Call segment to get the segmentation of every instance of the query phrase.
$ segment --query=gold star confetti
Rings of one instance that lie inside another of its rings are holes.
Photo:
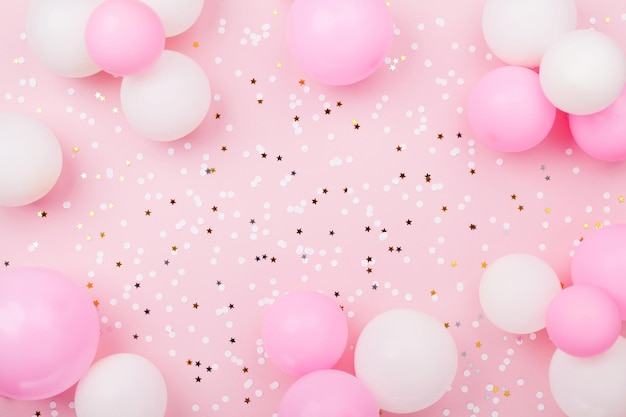
[[[481,264],[481,268],[485,269],[485,267],[486,269],[488,265],[486,261],[485,263],[484,260]]]
[[[87,235],[86,238],[87,241],[91,241],[92,240],[92,236],[91,235]]]
[[[511,395],[509,390],[505,390],[504,392],[504,396],[507,397],[509,397]]]
[[[584,223],[583,226],[584,229],[588,229],[589,228],[589,224],[588,223]]]
[[[221,151],[225,152],[229,149],[225,146],[222,146],[221,149]]]
[[[433,296],[437,294],[437,293],[434,289],[430,291],[430,295]]]
[[[449,328],[450,326],[451,325],[447,322],[445,322],[444,325],[445,328]]]
[[[92,289],[93,287],[93,283],[89,282],[86,284],[86,286],[88,289]]]
[[[72,148],[72,153],[76,154],[77,153],[79,152],[79,147],[76,146]]]
[[[98,300],[94,300],[93,303],[94,306],[97,307],[98,307],[100,303],[99,302]]]
[[[100,236],[101,238],[105,238],[106,237],[106,233],[104,232],[100,232]]]
[[[96,180],[100,180],[102,178],[101,173],[100,175],[99,173],[95,175]]]
[[[132,162],[130,160],[126,160],[125,162],[125,166],[128,167],[132,165]]]
[[[604,18],[604,22],[608,24],[609,23],[611,22],[611,18],[607,16],[607,17]]]
[[[40,211],[37,213],[38,217],[43,218],[47,217],[47,212],[45,211]]]
[[[477,348],[481,348],[482,347],[482,343],[479,341],[478,340],[475,344],[476,349]]]
[[[457,263],[454,259],[451,263],[452,268],[453,267],[456,267],[457,265]]]
[[[199,47],[199,43],[198,41],[194,41],[192,44],[192,45],[194,48],[198,48]]]
[[[279,60],[276,64],[277,69],[278,68],[282,68],[282,64]]]
[[[306,82],[304,79],[300,79],[299,81],[299,85],[304,86]]]
[[[272,12],[272,13],[274,16],[278,16],[279,15],[279,11],[276,9],[275,8]]]
[[[122,267],[122,263],[119,261],[117,262],[116,263],[116,267],[120,268]]]
[[[624,196],[619,196],[618,198],[618,202],[621,203],[625,202],[624,201]]]
[[[178,251],[178,247],[174,245],[174,246],[171,247],[171,251],[173,252],[177,252]]]
[[[602,223],[598,221],[598,222],[595,223],[595,227],[598,229],[602,227]]]
[[[524,210],[524,206],[523,205],[519,205],[518,208],[519,211],[523,211]]]
[[[95,211],[91,210],[93,211],[89,211],[88,215],[91,217],[95,216]]]
[[[407,57],[406,55],[402,54],[400,58],[401,61],[406,61]]]

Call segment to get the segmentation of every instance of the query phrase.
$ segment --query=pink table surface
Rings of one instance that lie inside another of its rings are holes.
[[[485,267],[504,254],[527,251],[547,261],[568,285],[569,261],[580,239],[604,224],[626,222],[626,169],[622,163],[605,163],[590,158],[574,144],[562,113],[549,137],[533,151],[507,155],[484,147],[468,127],[465,108],[469,90],[485,72],[503,64],[492,57],[481,35],[481,0],[416,1],[393,0],[389,3],[397,31],[387,61],[371,78],[349,87],[329,87],[312,81],[291,59],[283,39],[289,0],[207,0],[200,19],[188,32],[168,40],[167,48],[185,53],[201,64],[210,78],[214,96],[209,115],[196,132],[176,142],[156,143],[136,135],[126,123],[119,101],[120,80],[103,73],[82,80],[53,76],[31,53],[24,35],[26,0],[0,5],[0,111],[12,110],[34,115],[54,130],[63,146],[64,168],[58,184],[44,199],[25,207],[0,209],[0,269],[8,270],[24,266],[47,266],[61,270],[80,282],[98,307],[102,333],[98,357],[120,352],[135,352],[157,363],[169,386],[167,416],[275,417],[282,394],[294,380],[274,367],[264,355],[259,326],[269,303],[282,293],[298,289],[321,290],[337,299],[350,321],[349,347],[336,368],[352,372],[353,348],[361,329],[376,314],[399,306],[427,312],[448,325],[460,352],[458,373],[449,393],[430,408],[409,416],[563,416],[550,394],[546,370],[555,348],[544,331],[518,337],[495,328],[481,312],[476,288]],[[612,36],[626,49],[626,5],[616,1],[578,0],[579,28],[593,27]],[[72,389],[50,400],[30,402],[0,399],[1,417],[74,417]]]

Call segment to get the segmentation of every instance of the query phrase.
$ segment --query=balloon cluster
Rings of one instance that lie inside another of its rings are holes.
[[[322,413],[329,417],[377,417],[380,409],[395,413],[410,413],[424,409],[439,400],[448,389],[456,374],[458,356],[454,340],[441,323],[429,315],[411,309],[395,309],[384,312],[373,318],[362,331],[355,346],[354,365],[356,376],[333,368],[344,353],[348,338],[348,324],[345,315],[332,299],[318,292],[299,291],[282,295],[269,308],[264,318],[261,331],[264,348],[271,362],[284,372],[299,377],[286,391],[279,406],[278,414],[282,417],[304,417],[312,415],[308,410],[318,410],[315,415]]]
[[[626,251],[626,223],[602,227],[584,239],[573,255],[570,270],[573,285],[563,289],[556,274],[549,265],[539,258],[528,254],[509,254],[498,259],[486,270],[481,279],[479,293],[481,305],[487,317],[500,329],[517,334],[531,333],[545,328],[550,339],[557,348],[551,360],[549,375],[550,385],[556,402],[569,417],[580,417],[592,415],[621,416],[626,414],[626,403],[621,392],[596,388],[597,381],[602,380],[616,386],[626,381],[626,339],[620,336],[623,321],[626,317],[626,259],[622,256]]]
[[[20,268],[0,275],[0,382],[0,396],[20,400],[39,400],[53,397],[67,390],[78,382],[75,399],[77,417],[99,417],[103,416],[132,417],[139,415],[162,417],[165,413],[167,397],[165,382],[157,368],[142,356],[123,353],[108,356],[93,364],[97,352],[100,336],[98,315],[90,299],[74,280],[60,272],[46,268]],[[142,386],[141,392],[134,390],[138,386]]]
[[[470,93],[468,105],[468,119],[473,130],[483,142],[494,149],[506,152],[520,152],[538,145],[548,134],[554,123],[557,109],[568,113],[572,136],[583,151],[600,160],[613,161],[626,160],[626,60],[618,44],[607,35],[593,30],[576,30],[577,12],[575,0],[486,0],[482,18],[483,33],[487,44],[496,56],[509,66],[495,68],[481,78]]]
[[[62,76],[73,77],[86,77],[103,70],[115,76],[123,76],[120,94],[122,108],[129,124],[139,133],[147,138],[159,141],[170,141],[178,139],[194,131],[206,117],[211,101],[210,83],[204,71],[194,60],[179,52],[164,50],[166,37],[178,35],[192,26],[200,15],[205,0],[31,0],[27,11],[26,33],[29,44],[34,54],[43,65]]]

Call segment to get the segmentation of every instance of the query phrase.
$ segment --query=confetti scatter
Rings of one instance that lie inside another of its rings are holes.
[[[13,2],[1,16],[3,48],[0,63],[3,110],[24,112],[38,118],[55,132],[63,150],[64,168],[57,186],[44,199],[25,207],[0,207],[0,244],[1,271],[42,264],[73,276],[93,302],[101,323],[101,353],[131,351],[149,358],[160,368],[170,388],[167,417],[273,415],[293,378],[278,371],[265,352],[259,326],[266,310],[282,293],[300,290],[322,291],[338,303],[351,328],[347,349],[337,368],[351,370],[357,336],[371,317],[392,308],[416,308],[436,318],[457,343],[460,367],[450,390],[432,409],[433,416],[565,416],[551,396],[546,372],[554,348],[545,332],[516,336],[499,331],[482,314],[477,294],[480,277],[503,253],[526,252],[543,258],[568,286],[570,256],[588,234],[606,225],[626,222],[622,165],[606,165],[585,155],[572,140],[564,116],[540,146],[519,154],[501,154],[484,146],[468,125],[465,108],[471,85],[496,65],[480,31],[481,4],[466,2],[388,2],[395,26],[393,44],[385,62],[369,79],[349,87],[325,86],[299,68],[286,51],[284,34],[289,5],[235,0],[209,6],[190,30],[168,41],[168,48],[190,55],[205,71],[212,85],[210,112],[196,131],[177,141],[163,143],[147,140],[128,127],[119,95],[119,79],[101,74],[79,80],[55,76],[35,59],[22,32],[28,2]],[[30,402],[0,399],[0,416],[75,416],[72,390],[46,400]],[[592,0],[580,0],[580,22],[610,35],[626,49],[623,11],[608,1],[600,11]]]

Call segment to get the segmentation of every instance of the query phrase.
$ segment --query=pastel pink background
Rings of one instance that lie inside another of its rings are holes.
[[[103,73],[81,80],[55,76],[38,63],[24,39],[26,0],[0,4],[0,111],[15,110],[36,116],[56,132],[64,150],[64,170],[57,186],[46,198],[26,207],[0,209],[0,269],[47,265],[73,276],[97,303],[103,333],[98,356],[133,351],[157,363],[169,386],[168,417],[207,416],[274,416],[283,393],[295,379],[279,372],[264,356],[259,327],[268,303],[284,292],[299,289],[323,290],[342,305],[350,323],[349,347],[337,368],[353,372],[352,352],[360,330],[376,314],[395,307],[415,307],[449,324],[460,354],[459,371],[450,391],[434,406],[413,416],[563,416],[551,396],[546,376],[553,348],[544,331],[519,337],[497,330],[481,313],[476,288],[484,267],[506,253],[521,251],[540,256],[552,266],[567,285],[570,257],[582,238],[604,224],[626,222],[625,164],[599,162],[585,155],[573,142],[563,113],[549,137],[538,148],[519,154],[502,154],[484,147],[469,129],[464,108],[470,88],[487,70],[503,64],[491,56],[481,36],[481,0],[392,0],[389,4],[397,30],[387,62],[369,79],[350,87],[328,87],[315,82],[290,59],[283,34],[290,1],[207,0],[199,21],[188,32],[167,41],[167,48],[186,53],[206,69],[215,95],[209,115],[196,132],[174,143],[155,143],[134,134],[125,121],[119,100],[120,80]],[[626,50],[626,6],[615,1],[578,0],[579,28],[593,27],[612,36]],[[46,401],[24,402],[0,399],[1,417],[74,416],[72,390]]]

